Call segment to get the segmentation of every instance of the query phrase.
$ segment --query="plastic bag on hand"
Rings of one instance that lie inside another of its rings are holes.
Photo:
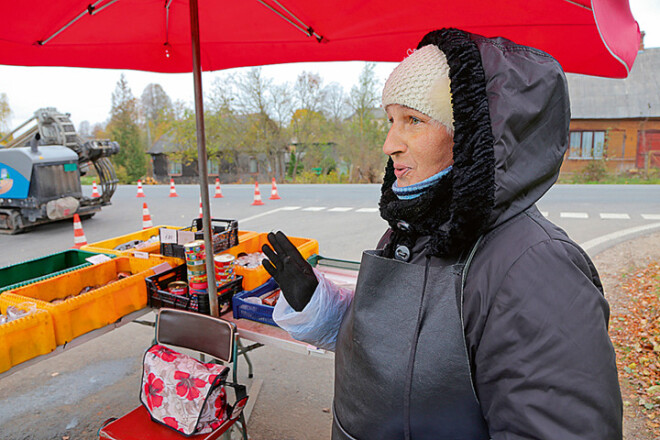
[[[315,270],[314,271],[319,283],[310,301],[301,312],[297,312],[287,303],[284,294],[280,296],[273,313],[273,319],[279,326],[288,331],[293,338],[327,350],[334,351],[338,332],[344,315],[350,305],[354,293],[352,289],[338,286],[325,278],[323,274]]]

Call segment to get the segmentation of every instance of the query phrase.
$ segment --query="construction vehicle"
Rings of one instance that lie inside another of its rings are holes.
[[[108,140],[84,140],[76,131],[68,113],[61,113],[50,107],[37,110],[34,116],[0,139],[0,233],[13,234],[31,229],[37,225],[69,218],[78,213],[81,218],[90,218],[104,206],[110,205],[118,180],[109,157],[119,152],[119,143]],[[100,197],[83,196],[80,177],[89,172],[90,162],[94,167],[99,178]]]

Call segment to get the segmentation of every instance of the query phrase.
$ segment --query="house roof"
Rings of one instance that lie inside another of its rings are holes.
[[[655,117],[660,117],[660,48],[649,48],[639,52],[629,76],[624,79],[614,79],[574,74],[567,74],[568,84],[571,103],[571,113],[572,119],[617,119]]]
[[[151,147],[146,153],[152,155],[162,154],[166,154],[178,150],[177,146],[174,142],[174,136],[170,133],[166,133],[161,136],[158,139]]]

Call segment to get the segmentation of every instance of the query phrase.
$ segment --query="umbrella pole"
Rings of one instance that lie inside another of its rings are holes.
[[[195,102],[196,126],[198,157],[199,181],[201,191],[203,232],[205,247],[205,261],[208,280],[208,292],[211,316],[219,317],[218,304],[213,255],[212,233],[210,215],[208,180],[207,159],[205,139],[203,99],[201,76],[200,33],[199,29],[198,0],[189,0],[191,27],[192,55],[193,63],[194,92]]]

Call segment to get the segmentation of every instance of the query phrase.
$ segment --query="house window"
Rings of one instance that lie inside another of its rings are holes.
[[[571,131],[570,134],[569,155],[569,159],[602,159],[604,155],[605,131]]]
[[[181,175],[182,173],[182,166],[181,162],[175,162],[171,160],[168,160],[168,174],[171,175]]]
[[[207,162],[207,169],[208,175],[219,175],[219,163],[217,160],[213,159],[208,159]]]
[[[257,173],[258,171],[258,166],[257,161],[255,157],[250,157],[249,162],[249,172],[252,173]]]

